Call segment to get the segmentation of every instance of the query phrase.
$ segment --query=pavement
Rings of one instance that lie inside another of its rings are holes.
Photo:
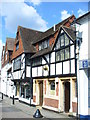
[[[25,119],[26,120],[28,119],[29,120],[31,119],[29,118],[34,119],[36,118],[33,118],[33,116],[37,109],[37,107],[30,106],[26,104],[22,103],[17,100],[15,100],[15,104],[13,106],[12,101],[12,99],[8,97],[4,96],[2,101],[1,97],[1,93],[0,96],[0,118],[4,118],[1,120],[11,120],[12,117],[12,120],[18,119],[21,118],[23,120]],[[56,118],[63,119],[63,118],[66,119],[64,118],[69,119],[75,119],[70,117],[69,118],[68,114],[64,113],[59,113],[52,111],[47,110],[42,108],[40,108],[40,111],[43,116],[44,119],[52,120]],[[8,119],[3,119],[6,118]]]

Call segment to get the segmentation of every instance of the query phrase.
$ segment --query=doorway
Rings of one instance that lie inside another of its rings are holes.
[[[69,112],[70,106],[70,82],[64,82],[65,89],[63,90],[65,90],[64,93],[65,97],[64,98],[64,106],[65,112]]]
[[[43,81],[40,81],[39,84],[39,105],[42,106],[43,102]]]

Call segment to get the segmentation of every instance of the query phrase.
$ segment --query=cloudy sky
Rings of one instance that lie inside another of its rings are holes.
[[[0,55],[1,53],[2,45],[5,44],[6,38],[7,37],[13,37],[15,38],[16,33],[18,25],[24,26],[25,27],[34,29],[42,31],[44,31],[66,18],[73,14],[77,17],[76,18],[82,15],[88,11],[88,1],[84,2],[57,2],[59,1],[55,2],[54,0],[47,2],[43,0],[2,0],[0,3]],[[0,58],[1,60],[1,56]],[[1,64],[0,66],[1,68]]]

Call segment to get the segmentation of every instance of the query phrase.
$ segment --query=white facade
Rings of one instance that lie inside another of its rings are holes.
[[[11,74],[8,74],[7,76],[7,72],[12,66],[12,64],[10,63],[6,64],[1,70],[1,92],[6,95],[10,97],[12,97],[15,93],[15,89],[14,84],[11,80],[12,78]]]
[[[89,80],[90,72],[89,73],[90,69],[87,64],[88,60],[89,62],[90,56],[90,49],[89,51],[90,41],[89,31],[90,25],[90,14],[89,14],[86,16],[82,17],[79,21],[79,23],[82,25],[76,25],[76,31],[82,32],[82,42],[81,42],[79,47],[78,50],[77,50],[79,54],[78,55],[77,69],[77,73],[78,87],[78,113],[81,117],[83,116],[87,116],[89,115],[90,117],[90,101],[89,96],[90,98],[89,94],[90,90],[89,91],[90,87],[90,83],[89,85],[90,78]]]

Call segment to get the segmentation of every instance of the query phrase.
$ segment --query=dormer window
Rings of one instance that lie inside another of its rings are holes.
[[[17,42],[16,45],[16,52],[19,48],[19,42]]]

